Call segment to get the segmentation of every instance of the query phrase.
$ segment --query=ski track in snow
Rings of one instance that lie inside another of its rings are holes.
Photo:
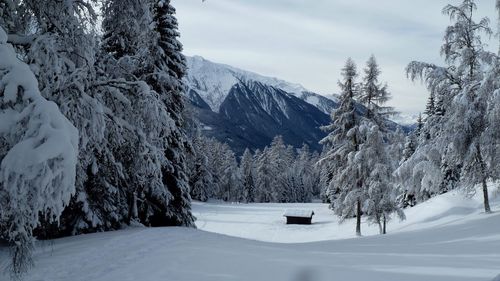
[[[198,219],[197,223],[199,230],[179,228],[131,228],[121,231],[84,235],[45,242],[40,242],[35,254],[35,268],[26,276],[25,281],[216,281],[232,280],[253,281],[257,280],[288,281],[460,281],[490,281],[500,273],[500,212],[489,215],[482,213],[480,199],[467,200],[461,194],[451,193],[433,199],[407,211],[407,220],[402,222],[392,221],[389,225],[389,236],[376,236],[377,227],[363,223],[364,238],[354,238],[354,221],[349,221],[340,225],[325,204],[252,204],[194,203],[194,212]],[[284,224],[283,211],[292,208],[313,209],[315,213],[312,226],[288,226]],[[3,269],[7,266],[8,252],[6,248],[0,248],[0,262]],[[495,198],[492,205],[495,211],[500,209],[500,200]],[[2,271],[0,280],[9,280],[7,275]]]

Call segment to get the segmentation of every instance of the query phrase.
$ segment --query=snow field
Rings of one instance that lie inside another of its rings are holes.
[[[305,204],[233,204],[217,202],[206,203],[194,202],[193,207],[194,213],[197,218],[196,226],[201,230],[258,241],[281,243],[303,243],[332,240],[355,238],[355,219],[348,220],[340,224],[338,219],[328,207],[328,204],[317,203]],[[467,198],[462,192],[456,191],[432,199],[417,206],[405,210],[406,220],[393,219],[388,224],[388,234],[413,231],[460,223],[483,218],[483,213],[480,192],[473,198]],[[294,209],[313,210],[315,214],[313,218],[313,225],[286,225],[283,212],[288,209]],[[379,231],[378,226],[367,222],[363,220],[362,229],[362,235],[367,236],[378,235]],[[493,203],[498,205],[500,195],[495,192],[491,192]]]
[[[500,271],[500,212],[488,215],[482,213],[479,198],[466,199],[459,193],[450,193],[438,197],[407,211],[408,220],[400,223],[395,221],[390,224],[390,235],[376,236],[377,227],[363,224],[364,237],[354,239],[354,224],[350,220],[338,226],[335,218],[324,204],[253,204],[195,203],[194,210],[198,218],[198,230],[181,228],[131,228],[120,231],[77,236],[40,243],[35,255],[36,266],[26,277],[26,281],[222,281],[253,281],[257,280],[282,281],[423,281],[491,281]],[[314,209],[315,214],[313,226],[288,226],[284,224],[283,211],[288,208]],[[4,247],[0,253],[1,266],[6,266],[7,251]],[[492,200],[493,210],[499,210],[500,203],[497,197]],[[0,275],[0,280],[8,280],[6,275]],[[244,239],[227,235],[249,238]]]

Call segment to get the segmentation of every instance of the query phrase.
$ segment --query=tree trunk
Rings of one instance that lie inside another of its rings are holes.
[[[382,234],[384,235],[387,234],[387,228],[386,230],[387,224],[387,219],[384,213],[383,218],[383,230]]]
[[[488,188],[487,185],[486,178],[483,178],[482,183],[483,190],[484,204],[485,211],[487,214],[491,213],[491,210],[489,202]]]
[[[477,156],[481,171],[482,175],[482,183],[483,193],[484,203],[485,213],[489,214],[490,212],[491,214],[491,210],[489,202],[489,197],[487,183],[486,169],[486,165],[484,161],[482,156],[480,144],[476,143]]]
[[[133,193],[132,200],[132,204],[130,212],[130,217],[129,221],[132,222],[136,221],[137,222],[139,221],[138,214],[138,208],[137,203],[138,199],[137,197],[137,193],[135,190]]]
[[[499,29],[496,31],[500,33],[500,0],[497,0],[495,5],[498,13],[498,19],[497,19],[499,23],[498,22],[497,28]],[[498,55],[500,55],[500,47],[499,45]]]
[[[358,198],[357,203],[357,217],[356,230],[356,234],[357,236],[361,236],[361,202]]]

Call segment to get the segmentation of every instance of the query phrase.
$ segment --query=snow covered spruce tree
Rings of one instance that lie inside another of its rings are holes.
[[[240,176],[236,158],[234,153],[227,144],[220,143],[214,139],[211,139],[209,144],[208,153],[210,154],[209,161],[211,167],[214,180],[217,184],[216,195],[216,199],[227,201],[240,201],[242,196],[241,187],[241,178]]]
[[[354,162],[356,153],[359,151],[361,143],[360,128],[361,117],[356,111],[354,98],[359,92],[359,86],[356,82],[357,72],[355,63],[349,57],[342,71],[342,81],[338,82],[342,91],[340,99],[340,106],[337,110],[333,112],[331,117],[332,123],[322,128],[329,133],[321,142],[324,146],[326,152],[320,160],[319,165],[328,167],[331,175],[331,181],[328,183],[327,192],[330,196],[331,206],[335,213],[343,220],[356,216],[357,220],[356,227],[356,234],[361,236],[361,227],[362,205],[367,195],[366,190],[363,184],[358,168]]]
[[[206,152],[207,146],[207,139],[202,136],[198,132],[192,140],[192,151],[188,160],[188,172],[189,184],[191,188],[190,195],[195,200],[205,202],[209,199],[214,198],[215,190],[214,179],[209,169],[210,163],[210,159]]]
[[[291,170],[294,171],[298,178],[299,185],[297,188],[293,202],[311,202],[312,198],[319,195],[318,188],[319,190],[319,177],[318,173],[314,170],[314,162],[316,160],[311,153],[308,145],[304,144],[296,157],[294,164],[295,167],[292,167]]]
[[[285,170],[281,171],[279,178],[279,183],[283,192],[283,196],[279,202],[286,203],[302,203],[311,202],[313,194],[314,185],[314,181],[311,177],[312,175],[309,170],[305,163],[310,163],[303,161],[310,157],[304,153],[301,157],[297,157]]]
[[[234,153],[227,144],[224,144],[212,138],[203,137],[198,131],[192,139],[192,149],[188,161],[188,176],[191,188],[191,195],[193,199],[203,201],[210,199],[215,199],[233,202],[246,202],[247,199],[244,186],[245,180],[243,174],[242,166],[238,167],[237,161]],[[250,167],[244,168],[254,169],[250,161]],[[247,179],[251,184],[252,180]],[[248,196],[251,197],[254,192]],[[251,192],[252,187],[249,187]],[[253,171],[251,171],[253,178]]]
[[[151,225],[194,225],[190,209],[190,198],[185,159],[188,142],[184,129],[183,112],[184,108],[181,94],[182,86],[181,79],[185,70],[184,58],[180,52],[182,48],[177,39],[178,35],[174,12],[168,1],[108,1],[104,4],[104,18],[103,23],[104,33],[103,50],[110,56],[105,60],[109,65],[106,70],[117,81],[116,85],[128,84],[122,96],[129,100],[139,116],[122,117],[134,126],[131,137],[135,137],[134,146],[127,142],[122,148],[124,158],[130,153],[138,155],[127,161],[130,170],[135,170],[134,181],[128,183],[127,192],[131,208],[140,203],[139,214],[141,222]],[[131,194],[140,194],[136,201]],[[127,78],[125,82],[119,80],[123,77]]]
[[[175,10],[170,0],[155,0],[152,5],[154,28],[153,39],[155,39],[151,45],[149,58],[150,64],[155,66],[152,72],[146,74],[144,78],[160,96],[171,119],[175,122],[175,126],[170,126],[171,130],[165,139],[167,143],[165,155],[169,163],[162,170],[165,184],[167,188],[174,197],[170,205],[171,217],[176,225],[193,225],[194,218],[191,214],[189,191],[186,174],[186,156],[189,144],[184,127],[184,101],[182,93],[184,89],[182,81],[186,71],[186,65],[185,58],[182,54],[182,45],[178,40],[179,35],[177,20],[175,16]]]
[[[272,202],[276,202],[283,203],[287,202],[292,195],[294,185],[291,187],[288,179],[285,179],[291,175],[287,171],[294,160],[294,154],[293,147],[285,145],[282,136],[276,136],[273,140],[269,149],[269,150],[264,151],[268,153],[269,161],[269,167],[271,178],[271,194]]]
[[[104,218],[101,223],[97,224],[98,228],[110,229],[117,228],[120,223],[136,221],[148,224],[151,214],[148,210],[155,200],[149,190],[154,190],[160,194],[168,194],[164,189],[162,182],[160,167],[165,161],[160,148],[151,143],[144,129],[145,124],[141,115],[146,116],[145,108],[137,108],[137,114],[131,113],[150,97],[152,105],[161,105],[155,95],[146,84],[137,77],[139,53],[138,49],[145,50],[139,44],[144,42],[140,31],[147,33],[148,6],[144,3],[124,1],[118,4],[113,1],[105,1],[102,8],[104,33],[99,60],[103,79],[103,98],[113,117],[107,123],[109,127],[106,139],[110,148],[111,154],[109,162],[116,162],[121,164],[121,170],[113,171],[114,167],[105,163],[97,163],[97,169],[88,176],[91,180],[87,186],[91,194],[100,191],[102,197],[93,199],[101,201],[97,206],[96,211],[99,216]],[[114,218],[107,216],[114,206],[119,210]],[[148,176],[152,179],[147,183],[138,181],[144,176]],[[110,180],[101,180],[105,174],[116,175]],[[161,107],[149,113],[166,113]],[[168,199],[156,199],[160,202]],[[150,159],[152,166],[147,165]],[[162,204],[158,203],[157,211]],[[152,169],[150,171],[142,170],[148,168]],[[138,154],[144,152],[144,157]],[[156,119],[152,115],[150,120]],[[103,208],[98,206],[110,206]]]
[[[46,221],[57,222],[74,193],[78,150],[78,131],[60,111],[56,104],[48,101],[41,96],[37,80],[28,65],[18,60],[13,46],[7,43],[7,34],[0,26],[0,218],[0,240],[4,240],[12,245],[12,274],[14,278],[20,277],[32,265],[31,252],[34,245],[33,231],[40,223],[41,215]]]
[[[243,198],[242,202],[256,202],[299,203],[310,202],[314,195],[319,196],[320,192],[319,189],[320,184],[319,171],[313,168],[318,159],[318,154],[311,154],[307,145],[305,145],[299,150],[299,154],[295,153],[295,148],[285,144],[281,136],[276,136],[273,140],[270,146],[266,146],[263,151],[257,150],[253,158],[249,150],[245,152],[240,164],[239,176],[241,180]]]
[[[447,28],[441,52],[447,64],[445,67],[419,62],[411,62],[407,69],[409,77],[413,80],[420,78],[425,81],[428,89],[436,98],[436,105],[435,114],[428,117],[424,126],[419,146],[414,153],[399,169],[400,179],[421,199],[440,192],[440,188],[444,186],[448,189],[453,188],[457,184],[443,184],[444,181],[456,178],[455,174],[460,174],[460,182],[467,190],[474,191],[476,184],[482,184],[483,190],[485,211],[490,213],[487,182],[492,176],[491,166],[486,161],[489,144],[481,140],[488,125],[486,112],[489,101],[493,93],[491,88],[485,91],[484,68],[496,59],[495,55],[484,50],[484,46],[481,40],[481,34],[490,35],[489,20],[485,17],[478,22],[474,21],[475,1],[471,0],[464,0],[459,6],[448,5],[443,9],[443,13],[449,16],[453,24]]]
[[[243,198],[243,202],[250,203],[255,202],[255,195],[256,191],[255,182],[254,168],[253,157],[249,149],[246,149],[242,157],[240,164],[240,171],[242,183],[243,195],[242,193]]]
[[[428,118],[432,117],[436,112],[436,107],[435,94],[432,92],[431,92],[426,105],[425,113],[427,117]]]
[[[271,161],[269,155],[269,147],[265,147],[261,152],[257,151],[255,155],[256,188],[257,192],[256,198],[258,203],[266,203],[273,202],[272,189],[273,176],[270,165],[271,165]]]

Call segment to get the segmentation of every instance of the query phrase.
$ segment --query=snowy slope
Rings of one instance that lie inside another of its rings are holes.
[[[194,202],[194,213],[197,218],[197,227],[202,230],[243,238],[268,242],[283,243],[303,243],[351,238],[354,237],[355,220],[349,220],[339,225],[338,220],[332,213],[327,204],[316,203],[308,204],[242,204],[206,203]],[[388,222],[388,233],[397,233],[419,231],[447,226],[459,222],[465,223],[469,221],[480,220],[487,218],[483,213],[480,191],[473,200],[467,198],[461,193],[456,191],[437,197],[404,211],[408,219],[403,221],[395,220]],[[315,214],[312,226],[306,226],[284,225],[283,211],[287,209],[298,209],[313,210]],[[363,236],[378,235],[378,226],[364,223],[362,227]],[[500,209],[500,195],[492,193],[498,209]]]
[[[326,98],[311,92],[306,89],[300,84],[292,83],[276,78],[263,76],[252,72],[243,70],[227,65],[215,63],[198,56],[193,57],[187,57],[187,61],[188,71],[185,80],[188,90],[195,90],[211,108],[214,112],[218,112],[222,104],[228,95],[232,87],[240,82],[248,82],[252,81],[261,83],[279,89],[303,99],[316,106],[325,108],[330,100]],[[307,96],[303,98],[303,93],[307,93]]]
[[[500,273],[500,212],[489,215],[482,214],[479,200],[466,200],[459,194],[447,194],[407,211],[408,221],[401,224],[391,224],[391,233],[386,236],[374,236],[298,244],[271,243],[250,240],[197,230],[177,228],[134,228],[122,231],[78,236],[41,243],[35,255],[36,266],[27,277],[25,281],[160,281],[253,281],[257,280],[282,281],[460,281],[490,281]],[[226,205],[225,204],[196,204],[195,209],[198,214],[207,214],[199,219],[198,226],[202,229],[218,223],[221,232],[234,231],[246,223],[242,220],[252,218],[247,223],[254,227],[253,234],[258,235],[263,231],[275,236],[271,240],[283,242],[301,234],[309,234],[302,241],[322,240],[327,237],[353,236],[351,222],[336,227],[328,224],[333,218],[325,213],[314,217],[316,229],[306,226],[298,226],[291,228],[283,224],[282,211],[291,206],[277,205]],[[320,213],[325,212],[324,205],[300,205],[302,209],[319,208]],[[7,249],[1,247],[0,262],[6,266]],[[494,209],[498,210],[500,205],[497,197],[493,202]],[[0,280],[8,280],[6,275],[1,271]],[[258,228],[259,223],[267,226]]]

